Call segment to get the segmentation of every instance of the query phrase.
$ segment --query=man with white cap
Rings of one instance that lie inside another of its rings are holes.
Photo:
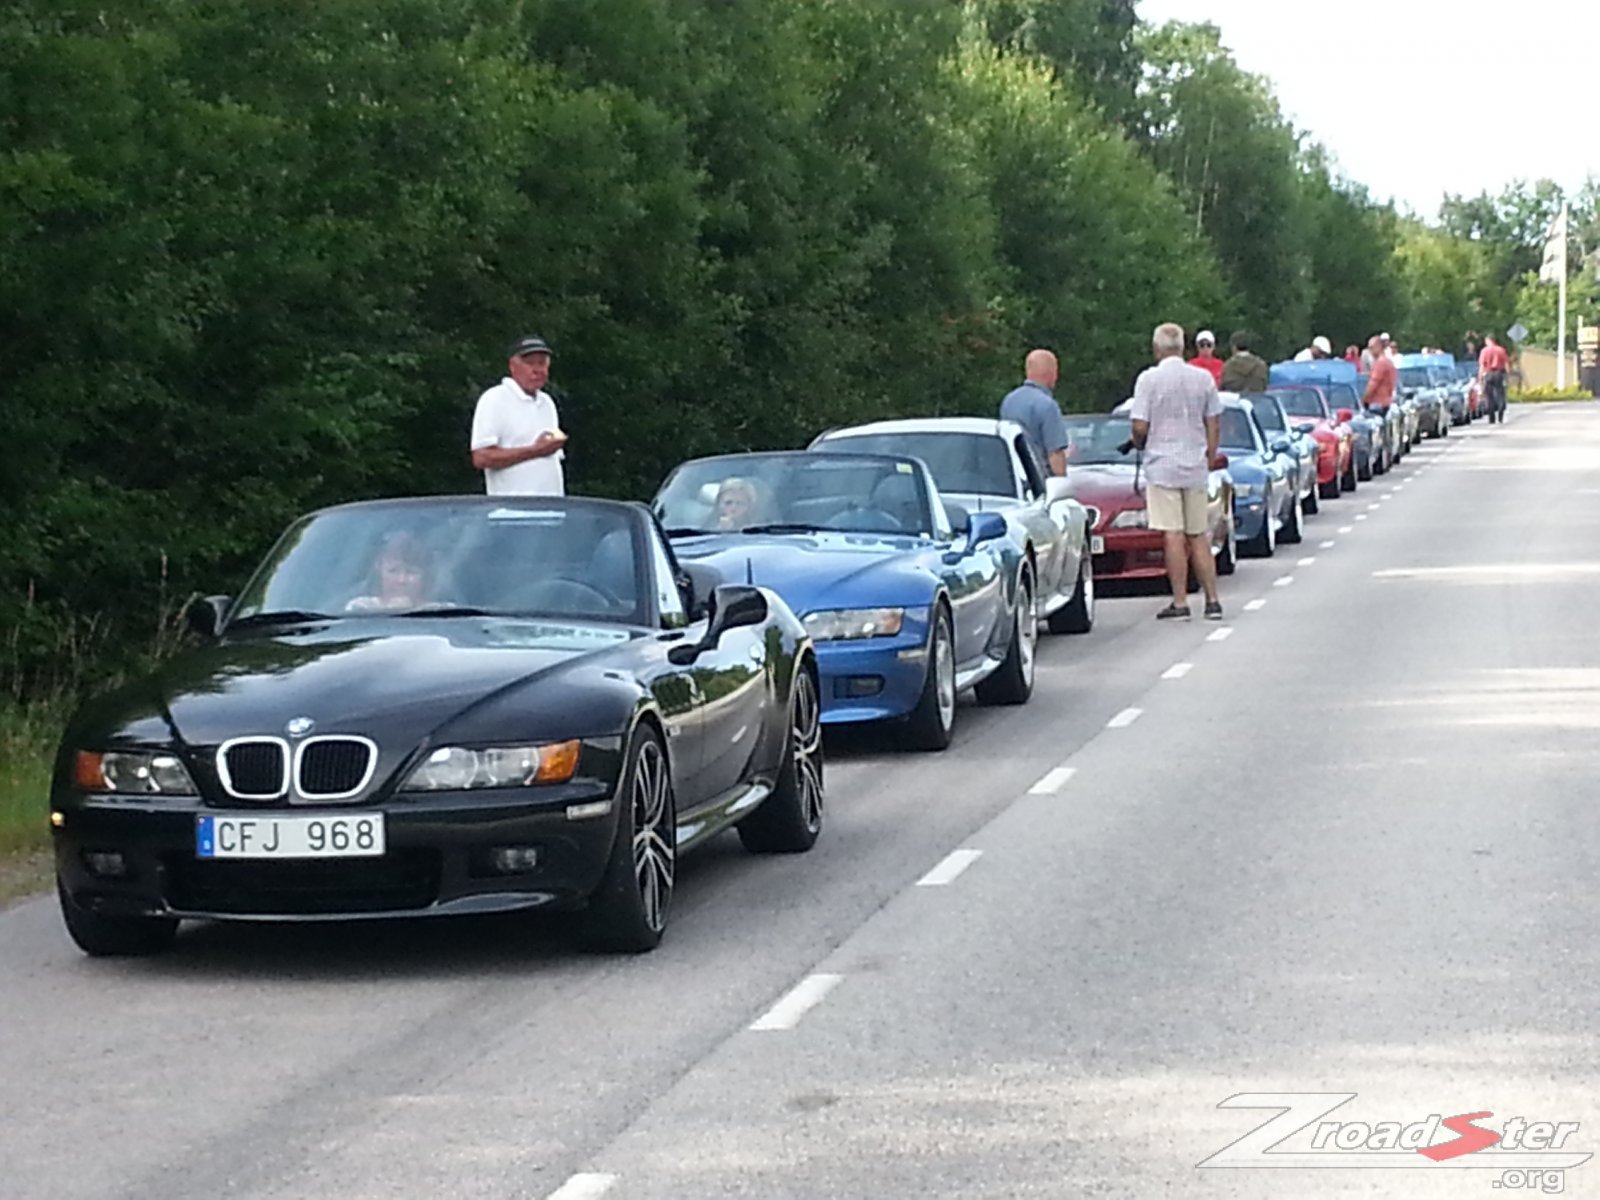
[[[549,376],[552,351],[542,337],[529,334],[517,340],[508,351],[508,376],[480,396],[474,415],[470,445],[472,465],[484,473],[488,495],[564,495],[564,477],[562,464],[567,437],[560,429],[556,402],[543,390]]]
[[[1326,360],[1332,357],[1332,347],[1328,338],[1318,335],[1313,341],[1311,346],[1302,350],[1296,354],[1294,361],[1300,362]]]
[[[1224,363],[1214,355],[1215,335],[1211,330],[1202,330],[1196,337],[1195,341],[1197,352],[1196,356],[1188,361],[1188,365],[1209,371],[1215,383],[1220,387]]]

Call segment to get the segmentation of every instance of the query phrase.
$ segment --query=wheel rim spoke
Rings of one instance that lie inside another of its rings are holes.
[[[942,625],[936,625],[935,640],[935,662],[937,695],[940,714],[947,728],[953,721],[955,697],[953,652],[949,644],[949,637],[942,634]]]
[[[675,848],[668,822],[670,818],[670,783],[661,751],[653,743],[647,745],[636,762],[632,806],[634,819],[633,856],[643,918],[650,930],[659,931],[663,928],[672,888],[675,863]]]
[[[796,784],[801,813],[808,829],[814,831],[820,828],[823,800],[820,757],[821,740],[820,713],[810,676],[803,673],[797,681],[794,705],[794,727],[792,732]]]

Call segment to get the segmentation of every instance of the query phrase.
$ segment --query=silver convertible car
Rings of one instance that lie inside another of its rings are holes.
[[[1088,633],[1094,623],[1095,603],[1090,530],[1095,514],[1076,500],[1068,479],[1049,476],[1020,426],[1012,422],[970,417],[903,418],[829,430],[814,440],[810,448],[876,454],[896,454],[918,458],[928,466],[947,509],[968,512],[1000,512],[1019,550],[1032,562],[1038,593],[1038,608],[1052,633]]]

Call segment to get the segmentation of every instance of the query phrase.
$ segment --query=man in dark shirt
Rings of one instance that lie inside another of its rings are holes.
[[[1265,392],[1269,385],[1269,368],[1264,360],[1249,351],[1250,336],[1243,330],[1234,332],[1231,338],[1232,354],[1224,365],[1219,386],[1221,391],[1243,394],[1253,394]]]

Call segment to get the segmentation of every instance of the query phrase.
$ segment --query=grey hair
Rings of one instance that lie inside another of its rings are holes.
[[[1181,355],[1185,347],[1185,332],[1181,326],[1175,323],[1168,322],[1156,327],[1153,337],[1153,347],[1157,354],[1162,356]]]

